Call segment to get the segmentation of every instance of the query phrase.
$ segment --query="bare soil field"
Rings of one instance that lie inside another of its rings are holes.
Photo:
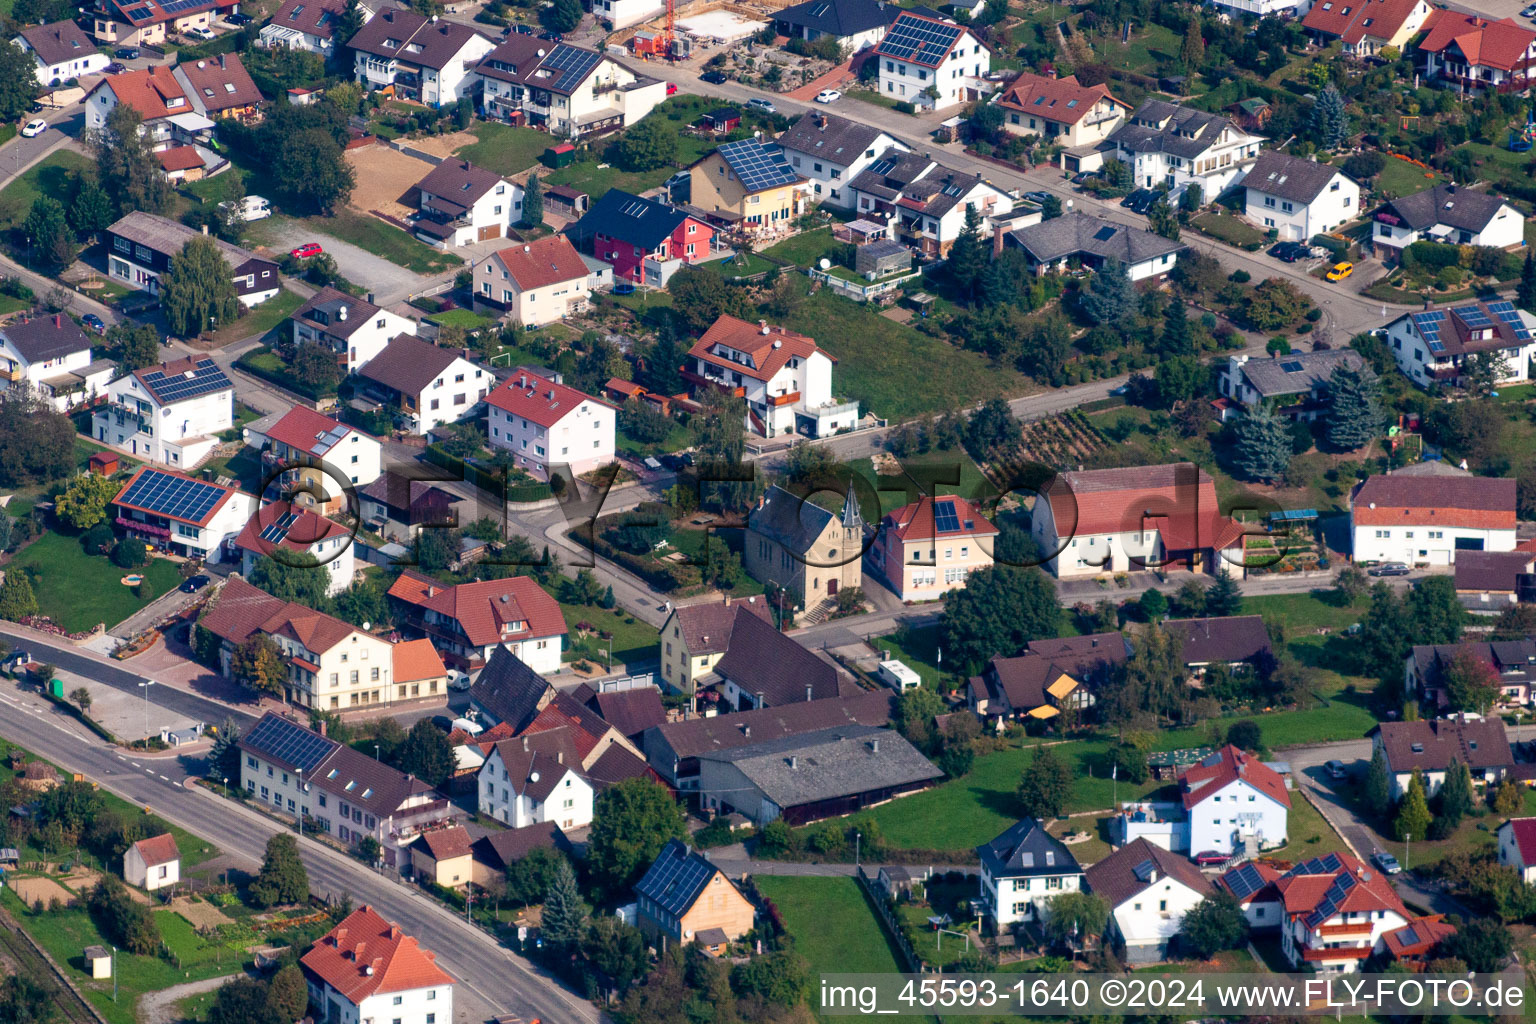
[[[433,169],[430,164],[386,146],[376,145],[347,151],[346,158],[356,174],[356,183],[349,204],[362,213],[377,211],[401,220],[416,209],[411,188]]]

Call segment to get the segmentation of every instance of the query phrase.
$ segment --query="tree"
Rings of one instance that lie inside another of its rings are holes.
[[[272,161],[272,170],[275,179],[284,183],[294,198],[310,205],[322,214],[329,215],[347,202],[355,185],[355,174],[335,136],[324,128],[314,127],[281,139]]]
[[[27,574],[13,565],[0,586],[0,619],[17,621],[37,613],[37,604],[34,592]]]
[[[421,719],[416,722],[409,731],[397,754],[395,767],[404,772],[412,774],[433,786],[442,785],[453,773],[455,766],[455,756],[447,735],[433,725],[429,719]]]
[[[568,860],[562,858],[556,866],[554,876],[544,898],[541,932],[541,938],[557,952],[565,952],[575,947],[583,933],[588,914],[587,906],[581,897],[574,872]]]
[[[351,48],[344,45],[344,41],[352,39],[361,28],[366,21],[359,0],[346,0],[345,5],[332,30],[332,37],[336,42],[331,55],[334,67],[338,70],[349,72],[353,69],[355,60]]]
[[[1331,373],[1328,389],[1330,406],[1325,419],[1327,439],[1330,445],[1340,450],[1355,450],[1369,443],[1379,435],[1384,418],[1380,403],[1380,381],[1368,367],[1357,369],[1342,363]]]
[[[302,970],[296,963],[289,963],[279,969],[268,984],[267,1005],[284,1023],[296,1021],[303,1017],[308,1003],[308,989]]]
[[[261,907],[299,903],[307,900],[309,888],[307,872],[302,862],[295,837],[285,832],[270,837],[266,845],[263,862],[256,878],[250,883],[249,892],[253,900]]]
[[[670,534],[670,525],[664,512],[653,506],[649,508],[641,507],[621,515],[613,529],[613,540],[616,545],[626,551],[638,554],[648,553]],[[594,577],[591,584],[597,584]]]
[[[30,259],[46,267],[57,268],[68,265],[74,259],[74,246],[67,224],[63,205],[57,199],[44,195],[34,200],[22,229],[28,239]]]
[[[1292,446],[1285,426],[1266,405],[1260,405],[1252,408],[1232,426],[1232,458],[1234,466],[1243,476],[1249,479],[1273,482],[1282,477],[1289,465],[1292,454]]]
[[[1160,591],[1154,588],[1149,588],[1140,597],[1138,605],[1142,613],[1149,622],[1156,622],[1166,616],[1168,609],[1168,602],[1166,596]]]
[[[1167,200],[1166,195],[1161,195],[1148,210],[1149,226],[1153,233],[1173,241],[1178,241],[1181,235],[1181,227],[1177,214]]]
[[[627,892],[651,864],[669,840],[685,840],[687,833],[682,810],[665,787],[645,778],[630,778],[598,794],[594,804],[593,819],[589,835],[587,864],[591,875],[609,893]]]
[[[1320,147],[1327,150],[1336,150],[1343,146],[1348,134],[1348,124],[1344,99],[1336,87],[1330,83],[1322,89],[1309,112],[1308,125],[1315,140]]]
[[[1440,791],[1440,815],[1449,823],[1450,831],[1454,829],[1466,815],[1473,811],[1475,803],[1475,796],[1469,767],[1458,758],[1453,758]]]
[[[142,117],[131,104],[121,103],[113,107],[102,126],[89,134],[88,141],[97,162],[97,180],[119,216],[134,210],[157,214],[164,212],[171,199],[171,186],[146,138],[140,131]]]
[[[138,568],[147,564],[149,560],[148,548],[143,541],[135,537],[123,537],[113,546],[110,557],[114,565],[126,569]]]
[[[591,920],[581,941],[581,951],[586,960],[621,992],[627,991],[632,984],[643,976],[648,965],[647,944],[641,931],[616,916],[603,916]]]
[[[179,253],[173,256],[160,281],[160,296],[169,329],[173,334],[186,338],[194,338],[220,324],[232,324],[243,312],[228,265],[216,242],[211,238],[199,236],[188,241]]]
[[[1239,948],[1246,944],[1248,937],[1248,924],[1241,907],[1229,892],[1218,890],[1203,898],[1200,903],[1185,914],[1179,933],[1183,945],[1197,956],[1207,960],[1219,951]]]
[[[1074,944],[1088,937],[1101,935],[1108,920],[1110,909],[1103,897],[1083,891],[1062,892],[1049,900],[1049,912],[1044,921],[1046,936],[1057,946]]]
[[[1056,635],[1059,612],[1055,585],[1051,578],[1037,568],[1020,569],[1012,566],[991,566],[971,573],[965,588],[950,592],[946,599],[941,626],[944,646],[960,666],[977,670],[989,658],[998,653],[1016,653],[1030,640]]]
[[[506,868],[505,895],[508,900],[525,906],[541,902],[555,881],[556,876],[566,857],[550,847],[537,847]]]
[[[673,298],[673,310],[681,319],[680,327],[692,333],[701,334],[722,315],[746,316],[749,312],[746,292],[727,283],[721,274],[694,266],[689,265],[680,268],[668,283],[668,290]],[[673,372],[686,360],[678,357]],[[670,390],[663,390],[666,394],[676,393]]]
[[[542,20],[546,27],[554,31],[563,33],[573,31],[580,23],[582,16],[582,7],[579,0],[555,0],[552,6],[542,9],[541,14]]]
[[[1490,973],[1500,970],[1514,947],[1508,928],[1500,922],[1489,917],[1474,917],[1463,922],[1456,932],[1442,941],[1439,948],[1440,956],[1461,959],[1471,971]]]
[[[1524,795],[1524,790],[1519,783],[1512,779],[1508,779],[1494,789],[1491,803],[1495,813],[1506,817],[1516,814],[1523,807]]]
[[[1243,596],[1238,584],[1226,566],[1222,565],[1218,569],[1214,582],[1206,592],[1206,615],[1214,617],[1227,617],[1241,614],[1243,605]]]
[[[673,165],[676,161],[678,148],[677,133],[671,122],[661,116],[645,118],[623,135],[617,146],[619,165],[629,172],[646,172]]]
[[[92,698],[90,692],[87,688],[82,686],[74,689],[70,692],[69,697],[70,701],[77,705],[80,709],[82,713],[88,712],[92,702]]]
[[[1073,780],[1071,769],[1050,746],[1038,745],[1034,749],[1031,761],[1025,768],[1017,791],[1023,812],[1027,816],[1038,819],[1050,818],[1061,814],[1072,794]]]
[[[1523,261],[1521,275],[1517,290],[1517,301],[1520,308],[1536,313],[1536,263],[1528,250]]]
[[[28,51],[21,51],[19,47],[11,46],[0,50],[0,118],[13,123],[28,113],[38,94],[38,83],[33,54]]]
[[[1233,723],[1227,730],[1226,743],[1249,752],[1257,752],[1263,748],[1262,731],[1258,723],[1245,719]]]
[[[296,346],[289,368],[297,381],[317,391],[325,392],[334,389],[343,376],[334,353],[316,343],[302,342]]]
[[[1383,748],[1377,745],[1367,771],[1364,785],[1365,805],[1383,815],[1391,806],[1391,783]]]
[[[1500,680],[1497,672],[1489,662],[1469,651],[1460,650],[1441,669],[1440,680],[1446,691],[1451,710],[1485,713],[1500,693]]]
[[[1201,31],[1202,27],[1198,16],[1192,14],[1189,18],[1180,53],[1180,64],[1185,74],[1192,74],[1199,70],[1204,61],[1205,46]]]
[[[935,690],[927,686],[919,686],[905,691],[898,697],[896,705],[895,725],[902,736],[919,749],[930,752],[935,748],[937,739],[934,730],[934,718],[945,711],[943,700]]]
[[[1394,835],[1400,841],[1425,838],[1432,819],[1427,803],[1423,781],[1417,769],[1412,775],[1408,789],[1400,803],[1394,822]]]
[[[134,325],[127,323],[119,323],[110,328],[107,337],[108,342],[117,348],[117,361],[126,370],[133,370],[160,363],[160,333],[151,325]]]
[[[1444,645],[1458,643],[1466,615],[1457,596],[1453,576],[1435,576],[1418,582],[1409,593],[1406,602],[1414,643],[1425,645]]]
[[[1158,343],[1162,352],[1168,355],[1179,356],[1191,355],[1194,351],[1194,342],[1187,314],[1187,306],[1182,299],[1175,297],[1170,305]]]
[[[1113,258],[1107,258],[1090,280],[1087,287],[1080,292],[1080,308],[1094,323],[1121,326],[1134,314],[1137,304],[1135,289],[1123,264]]]
[[[278,548],[282,555],[265,554],[259,557],[252,569],[249,582],[254,586],[281,600],[319,609],[326,607],[330,576],[329,570],[318,563],[314,555],[304,552],[294,552]]]
[[[109,506],[121,486],[103,475],[88,472],[75,477],[56,501],[56,515],[65,522],[76,529],[85,530],[106,520]]]
[[[544,210],[543,193],[538,174],[534,172],[529,177],[525,186],[522,223],[528,226],[542,226],[544,222]]]
[[[26,976],[13,974],[0,981],[0,1019],[17,1024],[53,1024],[58,1015],[54,991]]]
[[[972,743],[965,742],[944,745],[937,762],[939,768],[950,778],[961,778],[968,774],[973,766],[975,757],[975,751]]]
[[[231,717],[226,717],[217,728],[208,758],[210,777],[216,776],[222,779],[239,778],[240,756],[238,744],[241,733],[238,725]]]
[[[963,230],[957,237],[950,251],[947,266],[950,279],[959,294],[968,301],[974,301],[977,290],[987,266],[989,252],[981,237],[981,215],[974,204],[967,204]]]
[[[1255,330],[1272,331],[1288,326],[1300,318],[1311,305],[1311,301],[1290,282],[1280,278],[1269,278],[1257,285],[1247,301],[1246,317]]]
[[[231,657],[230,670],[233,677],[244,685],[258,692],[281,698],[286,693],[287,671],[279,651],[273,640],[266,633],[256,633],[235,649]]]
[[[292,1019],[285,1021],[280,1017],[270,999],[270,985],[259,980],[241,976],[223,985],[219,988],[207,1013],[207,1024],[291,1024]]]

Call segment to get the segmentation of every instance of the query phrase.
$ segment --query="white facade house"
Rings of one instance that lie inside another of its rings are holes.
[[[857,203],[850,183],[881,155],[891,151],[901,153],[910,150],[907,145],[881,129],[845,118],[816,111],[802,115],[777,140],[795,173],[809,180],[816,200],[824,206],[852,211]]]
[[[1252,17],[1278,16],[1283,17],[1303,17],[1312,5],[1313,0],[1211,0],[1213,6],[1220,11],[1233,15],[1246,15]]]
[[[980,81],[991,69],[991,52],[967,27],[908,11],[898,16],[875,49],[874,59],[879,61],[878,88],[882,95],[899,102],[907,102],[923,109],[938,110],[959,105],[968,99],[968,90],[975,91]]]
[[[73,320],[61,314],[15,319],[0,328],[0,379],[8,388],[31,387],[38,396],[48,399],[60,412],[93,400],[105,391],[117,366],[110,360],[94,360],[91,340]]]
[[[441,347],[406,334],[395,337],[380,354],[360,368],[359,375],[364,381],[372,382],[398,403],[395,408],[412,433],[424,434],[446,423],[455,422],[477,409],[495,381],[490,371],[469,361],[466,351]]]
[[[192,228],[164,217],[135,210],[123,216],[106,230],[104,243],[108,276],[153,295],[159,294],[159,279],[193,239],[200,237]],[[278,264],[216,237],[213,243],[226,263],[239,300],[245,307],[253,307],[275,296],[281,288]],[[209,330],[218,326],[211,322]],[[196,119],[202,115],[188,114]]]
[[[1180,780],[1182,802],[1189,819],[1189,848],[1192,853],[1211,851],[1234,854],[1247,849],[1254,852],[1286,844],[1290,798],[1280,775],[1253,756],[1229,745],[1187,770]]]
[[[665,4],[660,0],[593,0],[593,13],[599,20],[607,22],[611,30],[615,31],[632,26],[664,12]]]
[[[1042,219],[1007,230],[1001,237],[1002,247],[1018,249],[1024,254],[1030,271],[1036,275],[1066,271],[1076,265],[1097,271],[1110,259],[1117,261],[1132,282],[1162,278],[1171,272],[1184,245],[1138,227],[1119,224],[1086,212],[1074,210],[1048,220]]]
[[[129,884],[151,891],[174,886],[179,882],[180,855],[174,836],[168,832],[160,835],[140,840],[132,844],[123,854],[123,878]]]
[[[494,42],[471,27],[434,16],[430,19],[409,10],[386,10],[372,18],[345,44],[354,51],[354,78],[369,91],[392,87],[398,98],[420,102],[434,108],[457,102],[461,96],[472,96],[478,80],[470,69],[494,48]]]
[[[418,322],[327,286],[309,298],[290,318],[294,344],[319,344],[334,352],[343,374],[355,371],[375,357],[396,337],[402,334],[416,335]]]
[[[1525,217],[1504,198],[1484,191],[1443,183],[1424,191],[1387,202],[1373,217],[1372,243],[1385,258],[1398,259],[1405,248],[1417,241],[1437,241],[1455,244],[1510,249],[1523,245]]]
[[[1045,830],[1044,826],[1035,819],[1025,818],[976,850],[981,862],[980,895],[985,904],[984,911],[1000,930],[1021,922],[1037,922],[1048,915],[1049,900],[1064,892],[1077,891],[1083,889],[1083,872],[1068,848]]]
[[[258,434],[247,427],[246,438],[248,443],[258,446],[267,444],[263,462],[274,470],[283,469],[283,475],[276,481],[293,502],[304,506],[316,506],[328,514],[341,511],[347,506],[347,483],[361,488],[373,483],[382,473],[382,444],[380,440],[303,406],[295,406]]]
[[[530,35],[512,33],[475,66],[474,71],[480,85],[480,106],[486,117],[542,128],[556,135],[577,138],[598,132],[631,127],[666,99],[667,82],[638,74],[626,65],[595,50],[538,39]]]
[[[66,82],[99,72],[112,61],[72,19],[26,28],[13,38],[13,43],[33,57],[38,84],[45,89],[61,86]]]
[[[591,824],[595,790],[579,770],[580,766],[565,764],[562,755],[541,753],[536,734],[532,737],[523,737],[501,741],[492,748],[478,774],[478,811],[513,828],[553,822],[565,832]]]
[[[1357,183],[1330,165],[1269,150],[1261,154],[1242,182],[1246,192],[1246,218],[1261,229],[1277,231],[1279,239],[1286,241],[1306,241],[1317,235],[1333,232],[1359,214],[1360,190]]]
[[[499,175],[459,159],[449,159],[441,162],[413,187],[417,193],[418,212],[413,222],[414,234],[428,244],[447,249],[506,236],[512,226],[522,220],[523,188]]]
[[[107,401],[93,414],[92,431],[96,440],[149,461],[190,471],[211,453],[218,442],[217,434],[233,427],[234,385],[212,358],[203,355],[142,368],[111,382],[107,389]]]
[[[1213,890],[1211,884],[1191,862],[1141,838],[1122,847],[1085,870],[1086,889],[1103,898],[1111,911],[1104,937],[1112,944],[1123,947],[1128,962],[1143,963],[1164,959],[1173,938],[1179,933],[1185,915]]]
[[[1498,863],[1518,872],[1523,882],[1528,885],[1536,884],[1536,818],[1525,817],[1508,820],[1497,829]]]
[[[513,323],[529,327],[540,326],[564,319],[585,309],[590,299],[590,269],[565,235],[550,235],[526,244],[501,249],[482,260],[473,270],[473,289],[475,305],[500,313]]]
[[[837,401],[832,390],[833,357],[818,348],[813,339],[761,321],[756,327],[730,315],[722,315],[691,348],[682,374],[695,389],[713,387],[743,388],[747,405],[746,428],[768,437],[797,433],[811,437],[825,437],[858,425],[858,401]]]
[[[528,576],[461,583],[451,587],[407,569],[398,577],[388,592],[390,598],[410,607],[404,623],[408,631],[424,635],[432,640],[448,664],[470,669],[488,666],[476,682],[494,682],[500,661],[508,670],[521,672],[520,665],[539,675],[559,672],[566,626],[559,604]],[[503,649],[511,655],[511,661],[496,656]]]
[[[351,913],[311,947],[300,960],[317,1024],[453,1024],[453,979],[436,964],[434,954],[421,948],[413,937],[406,935],[398,925],[385,920],[371,906],[363,905]]]
[[[353,583],[355,571],[355,556],[351,532],[345,527],[306,508],[282,501],[265,504],[247,523],[235,542],[242,553],[242,572],[248,579],[262,557],[271,557],[280,564],[296,564],[300,556],[308,556],[325,569],[329,577],[327,593],[334,597]]]
[[[1210,202],[1226,188],[1240,181],[1259,156],[1264,138],[1242,130],[1227,117],[1155,99],[1147,99],[1107,138],[1114,146],[1114,156],[1130,167],[1136,186],[1143,187],[1200,185],[1204,200]]]
[[[334,32],[347,5],[343,0],[285,0],[257,36],[256,45],[268,49],[285,48],[315,53],[329,59],[335,48]],[[372,18],[374,11],[371,5],[359,4],[359,10],[364,22]]]
[[[845,54],[855,54],[877,44],[885,35],[890,25],[900,13],[900,9],[881,0],[805,0],[774,12],[774,20],[778,34],[811,42],[828,37],[834,38]]]
[[[570,474],[577,477],[614,460],[616,413],[614,405],[525,370],[504,382],[487,396],[489,441],[492,447],[512,451],[516,465],[543,479],[548,479],[551,466],[568,466]]]
[[[1373,755],[1380,751],[1386,762],[1392,798],[1397,801],[1408,791],[1414,774],[1418,773],[1428,798],[1435,796],[1443,786],[1446,773],[1454,762],[1466,764],[1474,784],[1492,785],[1506,777],[1515,764],[1502,719],[1459,716],[1449,718],[1381,723],[1367,735],[1373,740]]]
[[[216,562],[233,553],[233,543],[257,511],[257,498],[241,491],[151,466],[142,466],[113,499],[114,526],[156,548],[192,559]]]
[[[1407,564],[1453,565],[1458,551],[1512,551],[1516,543],[1516,484],[1514,479],[1396,473],[1372,476],[1354,490],[1350,505],[1353,558],[1356,563],[1395,561]]]
[[[1507,301],[1470,300],[1461,305],[1434,307],[1401,315],[1386,325],[1387,340],[1399,369],[1418,386],[1427,388],[1435,384],[1457,386],[1462,382],[1464,364],[1473,357],[1500,359],[1504,362],[1495,383],[1505,386],[1529,381],[1531,361],[1536,355],[1536,317]]]

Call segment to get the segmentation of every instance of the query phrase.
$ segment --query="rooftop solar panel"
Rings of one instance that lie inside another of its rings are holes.
[[[230,380],[212,359],[201,360],[191,371],[169,375],[159,368],[145,371],[140,379],[161,404],[170,404],[194,398],[204,394],[232,388]]]
[[[1514,312],[1516,308],[1513,303],[1506,301],[1499,301],[1488,305],[1488,310],[1493,313],[1498,314]]]
[[[1417,944],[1420,940],[1417,932],[1415,926],[1409,924],[1400,936],[1400,941],[1407,946]]]
[[[934,513],[936,529],[940,532],[955,532],[959,530],[959,523],[954,501],[940,501],[934,503]]]
[[[242,745],[268,755],[305,772],[313,772],[339,744],[297,724],[275,716],[268,716],[259,721],[243,739]]]
[[[734,171],[742,185],[750,193],[794,183],[797,177],[784,156],[781,148],[776,145],[766,145],[755,139],[747,139],[721,145],[718,151]]]
[[[1137,879],[1143,882],[1150,881],[1155,870],[1155,863],[1151,860],[1143,860],[1136,865],[1133,869],[1133,873]]]
[[[200,523],[228,492],[226,488],[149,468],[141,473],[118,500],[122,504],[127,505],[157,514],[193,523]]]
[[[570,91],[583,80],[591,69],[601,61],[602,57],[598,52],[558,43],[554,49],[540,64],[541,70],[545,67],[562,73],[549,87],[557,91]]]
[[[298,514],[290,511],[282,516],[277,522],[269,524],[261,531],[260,540],[272,544],[277,544],[285,540],[294,523],[298,519]]]
[[[961,26],[932,21],[905,13],[894,22],[879,46],[879,52],[897,59],[934,67],[940,64],[964,30]]]
[[[694,899],[713,874],[715,868],[700,857],[692,856],[674,840],[664,849],[642,879],[637,889],[658,904],[668,913],[680,917],[687,912]]]

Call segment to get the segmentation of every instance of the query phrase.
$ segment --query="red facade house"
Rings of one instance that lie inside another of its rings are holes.
[[[611,190],[567,233],[583,245],[590,239],[593,256],[613,265],[615,279],[662,287],[678,267],[704,259],[711,251],[714,230],[703,222],[674,207],[617,190]]]

